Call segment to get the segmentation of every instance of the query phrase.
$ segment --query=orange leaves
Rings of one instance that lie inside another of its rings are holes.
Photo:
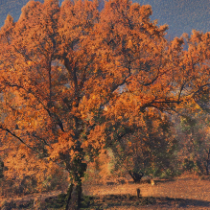
[[[87,147],[89,143],[93,148],[98,149],[99,149],[99,150],[103,148],[105,144],[106,137],[106,133],[105,131],[106,127],[106,123],[104,123],[104,124],[100,126],[98,125],[97,124],[93,130],[92,129],[89,135],[88,136],[88,141],[87,141],[83,144]]]
[[[50,153],[49,160],[56,161],[60,160],[60,154],[68,154],[73,158],[75,154],[74,153],[74,147],[73,149],[75,142],[72,138],[70,134],[71,134],[70,132],[66,132],[66,133],[61,134],[58,139],[58,142],[53,144],[51,148],[50,146],[48,149]]]
[[[140,154],[141,158],[145,155],[159,147],[163,141],[168,141],[166,134],[168,118],[164,114],[172,108],[179,110],[189,102],[193,111],[197,111],[200,109],[193,99],[197,100],[195,93],[202,91],[208,92],[209,72],[208,62],[209,52],[209,34],[194,32],[191,38],[186,38],[189,45],[188,51],[183,51],[184,38],[175,38],[171,43],[167,43],[164,34],[167,26],[157,26],[156,22],[151,22],[149,16],[153,13],[150,6],[142,6],[127,0],[111,0],[105,3],[105,8],[99,13],[97,1],[64,1],[60,8],[57,0],[48,0],[43,3],[30,1],[22,11],[20,19],[14,24],[10,16],[1,30],[0,44],[2,49],[0,54],[2,74],[0,76],[3,100],[1,101],[3,120],[6,128],[11,130],[33,148],[31,157],[26,149],[18,147],[13,155],[23,162],[18,170],[24,170],[23,165],[30,163],[28,173],[37,169],[36,161],[45,163],[43,167],[53,168],[53,161],[59,163],[69,171],[75,165],[74,161],[79,157],[83,161],[86,155],[96,154],[113,140],[117,149],[124,148],[124,143],[128,145],[128,153]],[[15,167],[15,159],[11,157],[11,164]],[[15,142],[13,135],[7,143]],[[155,149],[150,141],[154,143]]]

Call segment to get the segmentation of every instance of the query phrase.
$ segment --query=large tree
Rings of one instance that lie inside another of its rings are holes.
[[[181,94],[185,86],[185,78],[190,78],[188,74],[181,77],[180,62],[182,55],[182,39],[177,39],[169,45],[164,37],[167,26],[158,26],[148,18],[152,14],[151,6],[141,6],[137,3],[133,4],[127,0],[115,0],[106,2],[104,8],[100,13],[97,9],[98,1],[73,1],[65,0],[59,8],[58,0],[47,0],[43,3],[31,1],[23,8],[20,18],[15,24],[9,15],[0,31],[0,40],[1,50],[0,55],[1,81],[1,122],[0,127],[3,147],[12,149],[8,154],[5,165],[21,174],[29,172],[37,176],[55,164],[66,169],[69,173],[70,179],[69,195],[66,209],[77,208],[71,198],[78,200],[81,194],[82,178],[86,169],[88,161],[93,161],[101,149],[111,147],[117,154],[116,145],[123,147],[124,138],[131,134],[144,150],[145,141],[149,144],[150,139],[147,132],[151,135],[158,131],[149,131],[148,123],[154,122],[154,128],[165,122],[165,111],[177,104],[182,102],[185,94]],[[164,132],[157,138],[168,140]],[[199,87],[199,83],[193,90],[195,94]]]

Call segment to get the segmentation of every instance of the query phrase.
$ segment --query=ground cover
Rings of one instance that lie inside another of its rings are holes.
[[[210,209],[210,199],[209,195],[210,191],[210,184],[209,180],[191,176],[183,176],[172,180],[155,180],[155,185],[151,185],[150,183],[145,183],[135,184],[127,180],[124,184],[117,182],[112,182],[108,181],[103,184],[84,185],[82,207],[82,209],[109,209],[113,210],[124,209],[128,209],[132,210],[137,209]],[[6,208],[1,209],[19,209],[20,207],[23,209],[63,209],[62,205],[59,204],[65,196],[60,196],[58,200],[58,195],[62,193],[61,191],[52,192],[41,194],[28,195],[21,198],[3,198],[2,201]],[[137,187],[140,189],[142,198],[137,198],[136,191]],[[13,203],[13,208],[12,205],[6,207],[5,203],[9,204]],[[39,201],[39,207],[36,207],[36,201]],[[17,204],[15,207],[14,203]]]

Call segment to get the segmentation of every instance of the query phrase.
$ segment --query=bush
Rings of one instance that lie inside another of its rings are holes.
[[[185,171],[190,171],[190,173],[195,166],[194,162],[193,161],[186,158],[185,157],[183,164],[182,164],[184,172]]]

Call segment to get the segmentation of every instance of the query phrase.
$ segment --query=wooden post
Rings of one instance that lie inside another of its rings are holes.
[[[137,188],[137,198],[141,198],[140,190],[141,189]]]

